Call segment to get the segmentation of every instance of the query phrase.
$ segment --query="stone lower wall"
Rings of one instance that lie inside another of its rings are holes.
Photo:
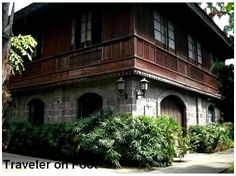
[[[167,84],[159,82],[152,80],[154,81],[150,81],[150,85],[148,90],[145,96],[145,98],[137,99],[133,113],[135,115],[144,114],[157,116],[155,115],[160,115],[161,111],[160,105],[162,100],[166,97],[170,95],[173,95],[179,97],[184,104],[186,108],[186,118],[187,126],[193,125],[196,124],[206,124],[207,122],[207,110],[210,104],[209,100],[209,97],[197,94],[197,93],[190,92]],[[217,121],[220,117],[219,110],[215,107],[215,115]],[[139,79],[135,80],[134,81],[136,86],[134,87],[138,87],[139,83]]]
[[[13,94],[14,100],[14,105],[11,105],[7,112],[7,116],[12,120],[29,120],[29,109],[28,105],[31,100],[36,99],[41,99],[44,103],[44,123],[51,123],[65,121],[70,121],[76,119],[78,116],[78,98],[86,93],[95,93],[103,98],[103,109],[109,108],[117,112],[132,112],[132,104],[133,100],[130,96],[126,99],[120,96],[119,92],[116,84],[117,78],[112,78],[114,79],[110,79],[81,83],[68,86],[63,86],[45,89],[40,89],[32,91]],[[130,94],[131,90],[132,89],[128,89],[126,94]],[[131,87],[130,82],[127,82],[127,87]]]
[[[145,95],[145,97],[137,96],[137,91],[140,90],[140,86],[139,81],[143,78],[138,76],[127,76],[123,77],[126,81],[127,85],[126,86],[127,100],[125,97],[121,97],[117,88],[117,82],[118,78],[113,78],[95,81],[85,82],[67,86],[35,90],[30,92],[14,94],[14,103],[8,110],[7,114],[11,120],[29,120],[29,110],[28,103],[33,99],[37,98],[43,101],[45,105],[44,116],[44,123],[51,123],[65,121],[70,121],[78,118],[78,105],[77,101],[80,96],[86,93],[95,93],[103,98],[103,108],[110,108],[116,112],[129,112],[135,115],[148,115],[153,116],[160,115],[160,105],[162,100],[169,95],[174,95],[180,98],[186,108],[186,118],[187,126],[199,123],[200,124],[207,124],[207,109],[210,104],[208,97],[204,96],[154,80],[149,80],[150,82],[149,87]],[[219,119],[219,109],[215,108],[216,119]]]

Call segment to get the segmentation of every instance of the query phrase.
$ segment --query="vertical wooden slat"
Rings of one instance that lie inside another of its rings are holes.
[[[137,55],[141,57],[143,57],[143,42],[141,40],[137,40]]]
[[[145,42],[144,43],[144,48],[143,46],[144,50],[144,58],[148,60],[149,58],[149,44]]]
[[[188,68],[186,63],[182,61],[178,60],[178,72],[179,72],[185,75],[188,75],[188,69],[187,71]]]
[[[115,59],[119,58],[120,56],[120,43],[118,42],[112,45],[112,58]]]
[[[149,59],[152,61],[156,60],[155,59],[155,48],[151,46],[149,48]]]

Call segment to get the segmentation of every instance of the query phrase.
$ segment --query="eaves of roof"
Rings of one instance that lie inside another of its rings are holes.
[[[233,50],[233,44],[230,40],[225,34],[214,22],[205,12],[204,10],[200,8],[198,4],[194,3],[186,3],[189,8],[202,19],[203,22],[211,29],[225,42],[227,46]],[[27,16],[44,8],[48,6],[49,3],[33,3],[15,13],[15,20],[16,20],[25,16]]]
[[[49,4],[47,3],[33,3],[16,12],[14,16],[14,20],[17,20],[21,18],[29,15],[33,13],[38,11],[40,9],[44,8]]]
[[[206,13],[203,9],[200,8],[198,4],[194,3],[187,3],[187,6],[202,19],[205,23],[209,27],[226,43],[229,47],[233,49],[233,45],[229,38],[225,35],[225,34],[216,24]]]

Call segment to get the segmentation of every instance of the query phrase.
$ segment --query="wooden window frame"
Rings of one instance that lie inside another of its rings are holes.
[[[199,65],[201,67],[203,63],[202,62],[202,48],[200,42],[196,40],[189,34],[188,35],[188,57],[190,62],[196,64],[194,65]],[[192,53],[192,57],[191,55],[190,53]]]
[[[175,52],[175,32],[173,23],[167,19],[159,13],[158,12],[154,10],[153,15],[153,23],[154,39],[156,43],[165,49],[171,51],[171,52]],[[170,36],[170,33],[173,32],[173,36]],[[173,42],[172,46],[170,46],[170,42]]]
[[[75,45],[76,41],[76,18],[73,18],[71,24],[71,49],[75,49],[76,47],[76,43]]]
[[[202,54],[201,45],[197,40],[196,45],[197,46],[196,49],[197,51],[196,52],[197,60],[198,64],[202,64]]]
[[[80,42],[82,47],[86,47],[91,45],[92,41],[92,12],[90,11],[88,11],[81,14],[81,15],[80,36]]]

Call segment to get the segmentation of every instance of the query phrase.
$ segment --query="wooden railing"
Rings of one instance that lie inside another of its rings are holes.
[[[117,70],[127,69],[132,67],[132,62],[129,61],[133,55],[133,40],[132,36],[127,36],[122,38],[116,39],[109,41],[96,45],[90,47],[64,53],[50,57],[40,59],[26,65],[26,68],[22,75],[12,76],[10,84],[12,89],[39,85],[50,83],[59,82],[67,80],[102,74],[109,72],[117,72]]]
[[[13,77],[13,81],[14,80],[19,78],[24,79],[35,77],[44,76],[54,73],[76,69],[78,68],[96,64],[100,63],[102,60],[102,52],[101,46],[95,46],[97,47],[92,47],[83,49],[68,53],[52,57],[45,58],[40,60],[37,60],[31,63],[26,65],[26,68],[24,72],[20,75]]]
[[[178,74],[181,76],[194,80],[213,88],[218,89],[219,82],[215,76],[209,72],[201,68],[200,68],[187,60],[179,57],[166,50],[159,47],[153,43],[150,42],[140,37],[137,37],[135,41],[136,41],[136,56],[161,66]]]
[[[11,78],[12,86],[13,89],[19,87],[33,86],[37,85],[72,79],[105,73],[124,69],[136,68],[135,62],[128,62],[136,57],[144,62],[139,62],[140,64],[137,68],[146,68],[148,70],[152,69],[152,73],[166,77],[182,83],[186,85],[192,84],[192,87],[199,88],[200,86],[202,90],[208,89],[208,92],[218,92],[218,80],[211,73],[196,66],[192,63],[171,53],[144,39],[135,36],[130,36],[102,43],[98,45],[87,48],[81,49],[58,55],[34,61],[26,66],[26,71],[21,75],[15,76]],[[151,65],[145,65],[145,62]]]

